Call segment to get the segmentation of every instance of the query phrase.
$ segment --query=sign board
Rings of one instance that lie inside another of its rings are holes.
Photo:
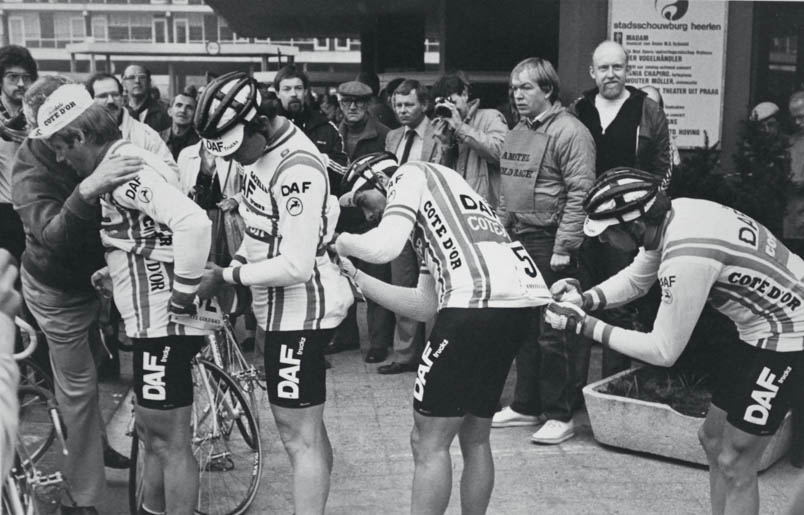
[[[609,37],[623,45],[629,55],[628,84],[637,88],[649,85],[661,90],[670,131],[678,148],[702,147],[707,135],[710,146],[719,141],[721,136],[727,15],[727,2],[718,0],[609,0]]]

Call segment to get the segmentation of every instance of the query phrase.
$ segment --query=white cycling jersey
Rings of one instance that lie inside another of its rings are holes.
[[[340,324],[354,299],[349,284],[327,252],[326,247],[332,239],[340,210],[336,198],[330,195],[326,166],[316,146],[290,122],[281,117],[280,128],[271,138],[262,157],[250,166],[244,166],[242,214],[246,227],[246,234],[232,266],[223,270],[226,282],[251,286],[254,300],[254,310],[260,326],[269,331],[284,331],[330,329]]]
[[[422,162],[409,162],[399,167],[391,179],[387,189],[387,203],[379,226],[363,235],[343,234],[339,243],[347,254],[372,261],[371,255],[384,248],[400,249],[408,234],[423,264],[422,273],[433,274],[438,295],[438,309],[449,308],[525,307],[543,305],[552,298],[537,267],[520,242],[512,243],[506,231],[486,201],[472,189],[458,173],[444,166]],[[386,256],[378,261],[395,257]]]
[[[126,334],[130,337],[149,338],[177,335],[200,335],[209,332],[171,322],[167,311],[172,290],[193,295],[198,289],[207,259],[211,242],[211,223],[204,211],[179,191],[177,175],[161,158],[124,140],[119,140],[111,145],[103,160],[116,155],[138,156],[146,162],[138,176],[101,197],[102,218],[101,239],[107,250],[105,257],[113,283],[115,303],[125,323]]]
[[[624,304],[644,294],[658,277],[662,291],[662,298],[652,333],[648,334],[614,328],[608,338],[635,341],[647,337],[671,354],[679,353],[687,343],[706,301],[736,324],[741,340],[756,347],[781,352],[804,351],[804,261],[785,247],[774,235],[753,219],[733,209],[705,200],[683,198],[672,201],[673,210],[659,249],[648,251],[642,249],[631,265],[610,279],[589,290],[595,307],[613,307]]]

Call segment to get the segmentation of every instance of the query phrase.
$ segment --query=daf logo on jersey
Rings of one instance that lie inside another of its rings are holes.
[[[149,188],[145,187],[139,190],[138,195],[138,196],[141,202],[146,203],[150,203],[153,198],[153,193]]]
[[[292,216],[297,216],[303,212],[303,205],[301,201],[298,197],[292,197],[288,199],[286,205],[286,209],[288,213]]]
[[[785,381],[792,369],[789,365],[777,382],[776,377],[767,366],[763,368],[756,382],[757,388],[751,393],[751,398],[755,403],[748,406],[745,411],[744,420],[751,423],[759,425],[766,425],[772,408],[771,404],[778,392],[779,388]]]
[[[446,254],[450,264],[450,268],[454,270],[458,268],[462,265],[462,261],[454,239],[450,234],[445,224],[438,211],[431,201],[429,200],[424,203],[423,207],[426,217]]]
[[[750,275],[746,273],[736,272],[732,272],[728,277],[728,281],[733,284],[738,284],[741,286],[754,290],[778,304],[785,305],[789,310],[794,311],[802,304],[801,300],[793,293],[782,289],[767,280],[767,278]]]
[[[673,298],[671,290],[672,287],[676,281],[676,276],[674,275],[659,277],[659,283],[662,289],[662,301],[667,304],[671,304],[673,302]]]
[[[309,181],[305,181],[300,184],[294,183],[287,185],[281,185],[281,192],[283,196],[287,196],[293,193],[298,194],[307,192],[309,189],[311,184]]]
[[[422,359],[423,363],[419,365],[414,385],[414,398],[420,402],[422,402],[423,396],[428,374],[432,367],[434,360],[440,356],[449,343],[448,339],[444,339],[439,345],[435,352],[432,352],[431,342],[429,340],[422,355]]]
[[[280,365],[279,374],[280,380],[277,386],[277,393],[278,397],[286,399],[299,399],[299,380],[298,376],[300,369],[300,359],[294,357],[293,349],[282,343],[280,349],[280,353],[279,357]],[[303,337],[300,346],[304,343]]]
[[[143,352],[143,381],[142,394],[144,399],[155,401],[162,401],[166,400],[165,372],[165,366],[158,363],[158,356],[147,352]]]
[[[126,183],[126,189],[124,193],[126,197],[133,201],[136,200],[138,190],[141,183],[139,176]]]
[[[502,225],[498,220],[494,212],[488,204],[481,199],[470,196],[462,193],[459,197],[463,212],[468,214],[466,219],[469,226],[474,232],[489,232],[498,236],[502,236],[507,238],[507,233]]]

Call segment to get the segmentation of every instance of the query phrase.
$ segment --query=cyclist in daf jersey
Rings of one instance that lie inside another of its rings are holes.
[[[362,235],[343,233],[334,242],[345,272],[369,298],[395,312],[424,322],[437,312],[435,323],[419,362],[414,388],[414,426],[411,439],[415,465],[411,513],[443,513],[447,506],[452,485],[449,447],[457,434],[464,460],[461,492],[463,508],[480,513],[486,510],[493,487],[493,462],[489,440],[491,421],[513,359],[525,336],[528,320],[536,312],[530,308],[547,303],[551,296],[535,264],[520,243],[512,243],[496,215],[483,198],[474,191],[457,172],[443,166],[421,162],[409,162],[399,167],[393,153],[368,154],[352,163],[344,181],[349,191],[340,198],[343,205],[360,207],[369,221],[380,224]],[[356,270],[347,257],[352,256],[371,263],[387,263],[399,255],[409,237],[423,264],[417,288],[395,287]]]
[[[159,157],[122,139],[115,120],[103,106],[94,103],[83,85],[66,84],[55,90],[39,108],[38,127],[28,136],[35,139],[46,139],[60,161],[65,161],[82,176],[89,176],[107,160],[119,155],[139,157],[144,163],[141,171],[131,179],[101,197],[101,238],[106,250],[105,257],[113,285],[114,298],[134,347],[134,385],[137,398],[136,415],[137,430],[145,446],[144,461],[146,469],[141,514],[192,514],[198,492],[198,466],[192,453],[189,431],[192,393],[191,359],[201,347],[206,330],[184,325],[180,320],[196,312],[195,298],[203,273],[211,238],[210,222],[203,211],[179,191],[175,172]]]
[[[18,272],[16,262],[13,256],[5,249],[0,249],[0,481],[4,481],[13,463],[14,453],[14,446],[16,442],[19,403],[17,397],[17,387],[19,379],[18,367],[13,357],[16,329],[14,318],[20,309],[21,297],[14,287]]]
[[[293,491],[296,514],[323,513],[329,490],[332,450],[323,419],[324,402],[326,398],[324,349],[353,301],[351,288],[326,250],[332,238],[339,211],[337,199],[330,195],[326,163],[314,143],[288,120],[276,114],[275,104],[263,103],[255,80],[242,72],[233,72],[217,78],[206,86],[198,104],[194,122],[205,148],[214,155],[239,162],[245,173],[241,209],[246,228],[243,243],[229,267],[210,266],[202,283],[202,296],[212,295],[219,286],[226,283],[252,287],[254,314],[266,332],[265,363],[270,404],[284,445],[293,465]]]
[[[630,266],[597,286],[582,292],[578,283],[565,279],[553,285],[552,292],[557,301],[548,305],[544,319],[556,328],[576,331],[616,351],[659,366],[671,366],[684,350],[706,302],[732,320],[738,329],[740,339],[724,350],[724,358],[717,367],[711,406],[698,435],[709,460],[712,512],[717,513],[758,513],[757,467],[765,448],[790,408],[794,386],[804,372],[804,260],[791,252],[761,224],[734,209],[706,200],[681,198],[670,201],[652,174],[630,168],[615,168],[600,176],[583,204],[587,215],[584,227],[586,235],[623,250],[640,251]],[[657,278],[662,289],[661,301],[652,332],[646,333],[614,327],[584,312],[623,305],[645,294]]]

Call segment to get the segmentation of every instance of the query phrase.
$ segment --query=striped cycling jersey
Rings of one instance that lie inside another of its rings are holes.
[[[390,217],[401,217],[414,223],[411,240],[423,264],[422,273],[431,273],[436,280],[439,308],[523,307],[541,305],[550,297],[543,279],[531,257],[520,243],[512,243],[506,231],[486,201],[469,186],[458,173],[444,166],[421,162],[409,162],[399,168],[390,180],[383,220]]]
[[[232,266],[223,271],[225,281],[252,286],[255,314],[261,327],[269,331],[313,330],[334,328],[341,322],[353,300],[350,286],[326,251],[326,246],[332,239],[339,212],[338,200],[330,195],[326,166],[316,146],[299,130],[287,120],[279,118],[280,129],[271,136],[263,156],[250,166],[244,166],[242,214],[246,225],[245,237]]]
[[[697,321],[704,299],[735,323],[742,341],[760,348],[782,352],[804,351],[804,261],[785,247],[771,232],[751,218],[733,209],[705,200],[683,198],[672,201],[673,210],[660,247],[653,251],[641,251],[632,265],[589,292],[609,307],[621,304],[630,297],[628,284],[643,282],[643,278],[658,279],[663,292],[654,330],[660,332],[672,346],[685,345]]]
[[[172,290],[193,295],[200,284],[211,242],[211,224],[205,212],[179,191],[177,175],[159,157],[124,140],[119,140],[109,147],[104,160],[116,155],[130,155],[140,157],[145,163],[142,171],[134,178],[101,197],[102,220],[101,227],[101,239],[107,250],[105,257],[113,283],[115,303],[123,318],[127,336],[139,338],[152,338],[172,335],[207,334],[203,331],[177,324],[170,320],[168,309]]]

